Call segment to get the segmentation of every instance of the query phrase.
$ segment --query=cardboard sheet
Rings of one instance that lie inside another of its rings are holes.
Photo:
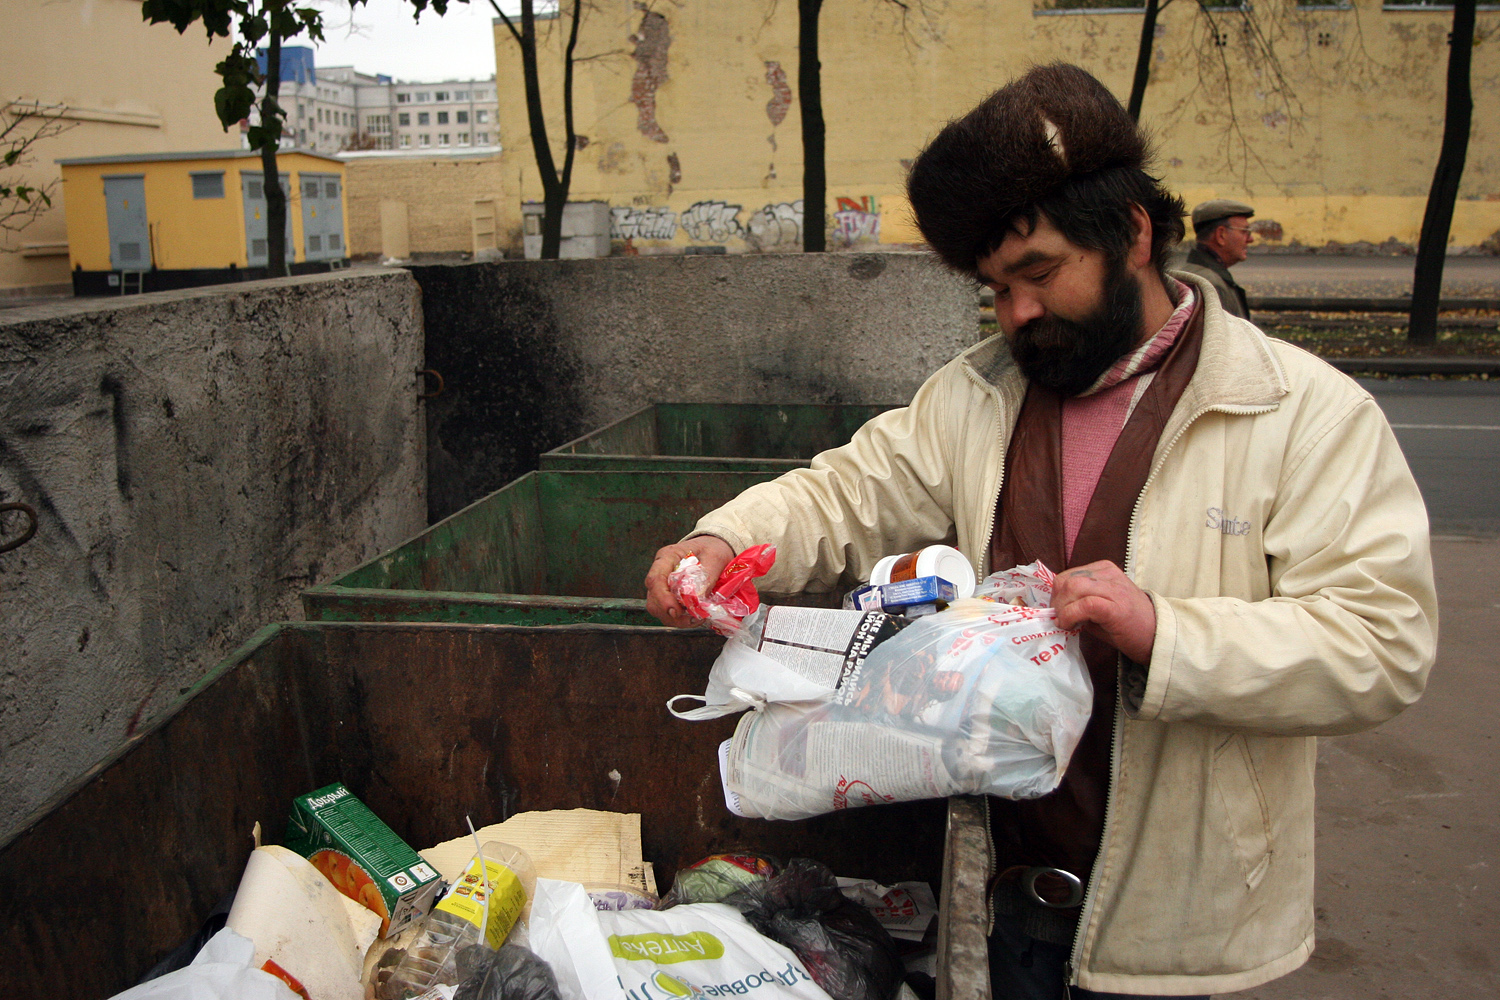
[[[527,812],[478,830],[479,841],[496,840],[519,847],[529,855],[540,877],[592,885],[626,885],[657,894],[653,867],[642,859],[640,815],[581,809]],[[449,882],[455,880],[474,853],[474,838],[466,835],[418,852]]]

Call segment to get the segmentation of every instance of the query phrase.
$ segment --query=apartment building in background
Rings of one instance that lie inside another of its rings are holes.
[[[72,289],[64,204],[74,193],[65,189],[57,161],[65,158],[162,154],[185,150],[233,150],[241,144],[238,130],[224,131],[214,112],[214,92],[222,85],[213,67],[229,53],[229,43],[220,39],[206,43],[200,29],[180,36],[171,26],[144,23],[139,3],[126,0],[6,0],[0,4],[0,106],[8,116],[19,116],[20,134],[38,126],[46,115],[64,130],[33,145],[18,164],[0,171],[8,180],[51,189],[51,206],[19,231],[0,230],[0,294],[66,294]],[[95,187],[83,193],[88,198],[103,197],[102,189]]]
[[[328,155],[357,150],[403,150],[432,153],[451,151],[469,152],[499,145],[495,78],[481,80],[450,80],[431,83],[396,82],[388,75],[362,73],[349,66],[316,68],[314,48],[290,45],[282,50],[280,102],[287,114],[285,146]],[[264,70],[264,52],[259,55]]]

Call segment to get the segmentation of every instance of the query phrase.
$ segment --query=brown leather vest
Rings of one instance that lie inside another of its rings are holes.
[[[1062,396],[1034,384],[1029,387],[1006,453],[1004,482],[998,504],[990,553],[992,571],[1040,560],[1051,569],[1108,560],[1124,567],[1131,516],[1145,484],[1162,430],[1196,368],[1201,343],[1204,311],[1200,304],[1168,353],[1118,437],[1085,514],[1070,560],[1066,560],[1062,499]],[[1022,801],[991,800],[998,871],[1014,865],[1038,865],[1065,869],[1087,884],[1102,837],[1118,685],[1118,651],[1103,641],[1084,633],[1082,647],[1094,689],[1093,713],[1058,789],[1038,799]]]

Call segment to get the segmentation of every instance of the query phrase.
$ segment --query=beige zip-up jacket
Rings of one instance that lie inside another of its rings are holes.
[[[1198,289],[1207,309],[1200,363],[1161,437],[1131,523],[1126,570],[1154,601],[1158,625],[1144,692],[1118,708],[1104,836],[1073,947],[1070,981],[1094,991],[1176,995],[1230,992],[1255,986],[1300,967],[1313,950],[1313,832],[1316,735],[1355,732],[1388,720],[1420,696],[1435,652],[1437,616],[1425,507],[1379,406],[1356,383],[1315,358],[1224,312],[1206,280],[1175,272]],[[877,416],[843,446],[772,482],[759,485],[700,520],[696,531],[721,536],[738,550],[758,542],[775,542],[779,557],[761,590],[827,589],[867,574],[878,557],[946,540],[985,572],[1005,449],[1026,388],[1001,339],[996,336],[965,352],[926,381],[908,407]]]

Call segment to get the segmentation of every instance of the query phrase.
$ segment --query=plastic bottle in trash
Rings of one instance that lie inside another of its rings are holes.
[[[536,874],[529,857],[518,848],[499,842],[486,842],[471,859],[462,876],[440,903],[432,910],[422,928],[388,978],[381,980],[377,993],[381,1000],[410,1000],[439,985],[459,984],[458,952],[470,946],[481,945],[493,951],[498,950],[535,892]]]

